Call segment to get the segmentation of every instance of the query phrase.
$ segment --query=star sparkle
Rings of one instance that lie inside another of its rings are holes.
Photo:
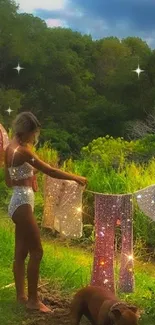
[[[18,62],[18,66],[12,69],[16,69],[19,75],[20,71],[20,70],[24,69],[25,68],[21,67],[19,63]]]
[[[135,70],[132,71],[135,72],[138,74],[138,79],[140,75],[140,74],[146,70],[141,70],[140,66],[139,65],[138,63],[138,68]]]
[[[127,256],[128,258],[128,260],[133,260],[133,256],[131,255]]]
[[[9,114],[10,115],[13,110],[12,111],[10,107],[9,106],[8,110],[6,110]]]

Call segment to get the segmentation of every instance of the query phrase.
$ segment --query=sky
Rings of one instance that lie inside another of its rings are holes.
[[[34,14],[34,15],[44,19],[49,27],[57,27],[59,26],[69,28],[80,32],[83,34],[91,34],[93,39],[98,39],[110,36],[115,36],[121,39],[130,36],[139,37],[146,41],[151,48],[155,48],[155,0],[16,0],[20,7],[20,11]]]

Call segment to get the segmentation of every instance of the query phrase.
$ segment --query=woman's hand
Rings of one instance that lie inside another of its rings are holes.
[[[88,181],[87,180],[85,177],[79,176],[75,176],[73,180],[77,182],[79,184],[83,186],[86,186]]]

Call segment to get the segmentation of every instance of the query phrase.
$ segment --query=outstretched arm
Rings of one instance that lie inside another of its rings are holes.
[[[48,164],[38,158],[38,156],[34,153],[32,153],[29,149],[22,147],[24,148],[20,148],[20,152],[24,157],[24,161],[28,162],[31,165],[36,169],[53,178],[68,180],[72,180],[82,185],[86,185],[87,181],[85,177],[83,177],[73,174],[61,171],[62,170],[58,169],[52,167]]]

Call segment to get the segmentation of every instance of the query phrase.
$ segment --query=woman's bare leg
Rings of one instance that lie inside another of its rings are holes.
[[[21,229],[20,224],[17,223],[15,227],[15,253],[13,266],[13,270],[15,282],[16,289],[17,295],[17,301],[21,303],[23,303],[27,302],[28,299],[26,295],[25,294],[25,260],[28,254],[28,249],[25,244]]]
[[[28,284],[28,300],[27,307],[30,309],[35,309],[39,310],[43,312],[48,312],[51,310],[50,309],[40,302],[38,298],[37,289],[38,284],[39,274],[40,263],[42,258],[43,252],[40,236],[40,232],[37,224],[32,212],[31,206],[29,204],[25,204],[21,206],[16,210],[16,216],[14,216],[14,222],[15,222],[21,225],[21,232],[23,236],[25,245],[28,249],[30,256],[27,272]]]

